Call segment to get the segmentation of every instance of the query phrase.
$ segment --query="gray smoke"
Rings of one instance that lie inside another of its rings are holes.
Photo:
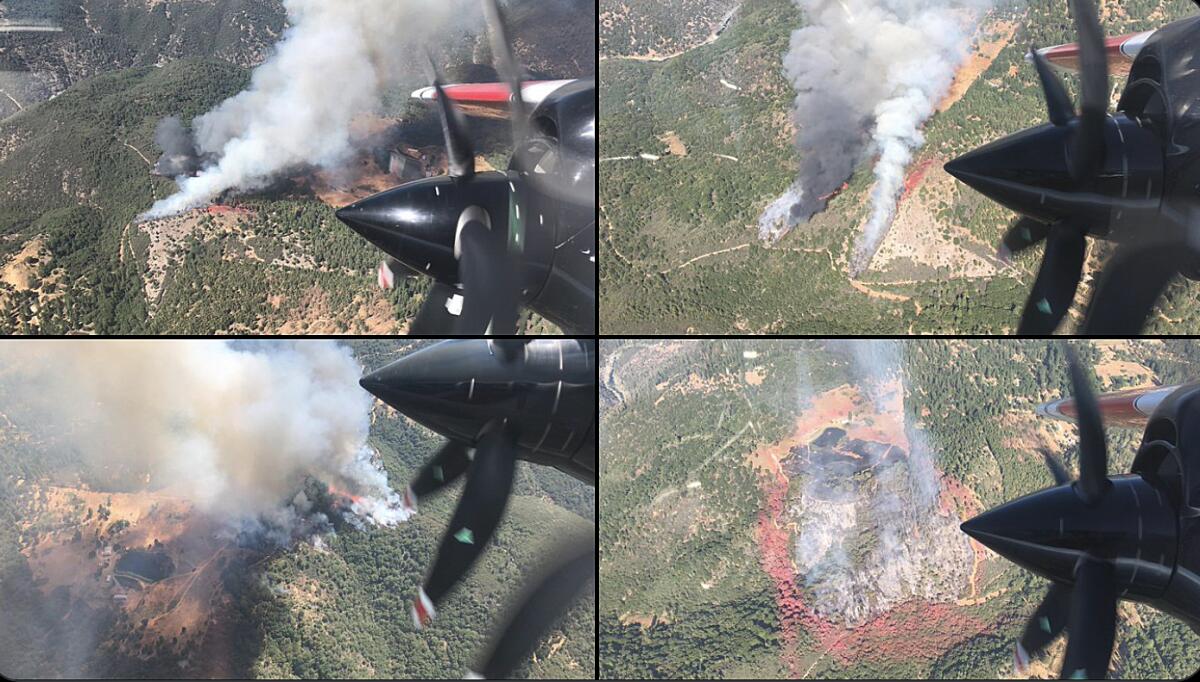
[[[178,177],[179,192],[155,203],[142,218],[159,218],[204,205],[227,190],[253,190],[267,185],[281,173],[305,164],[335,169],[350,157],[350,126],[355,117],[378,109],[381,91],[418,64],[416,47],[424,40],[447,39],[452,27],[466,27],[482,20],[475,3],[467,0],[284,0],[290,24],[271,56],[253,72],[249,88],[192,121],[195,150],[203,157],[213,157],[194,177]]]
[[[846,342],[850,347],[860,384],[880,412],[891,408],[883,387],[886,381],[898,381],[902,392],[907,391],[907,383],[903,366],[904,359],[903,346],[900,342],[891,340],[859,340]],[[909,427],[905,416],[905,434],[909,442],[907,487],[912,501],[922,513],[930,512],[936,503],[940,487],[932,460],[933,447],[926,432]]]
[[[154,168],[154,173],[166,177],[188,176],[198,171],[200,166],[198,154],[190,134],[183,125],[180,117],[172,116],[161,120],[157,126],[155,136],[155,143],[163,153]]]
[[[347,348],[325,341],[231,343],[222,341],[192,340],[184,341],[17,341],[0,346],[0,412],[21,414],[25,423],[36,424],[79,452],[92,470],[131,490],[147,485],[193,502],[197,508],[240,529],[253,523],[285,533],[305,522],[307,497],[296,495],[310,479],[318,480],[359,498],[353,511],[375,523],[392,524],[407,518],[367,443],[373,399],[357,385],[362,370]]]
[[[950,85],[955,72],[964,57],[968,39],[991,0],[793,0],[806,16],[808,24],[794,32],[782,65],[796,92],[794,111],[800,165],[799,174],[790,188],[764,210],[759,220],[759,236],[774,241],[824,208],[830,195],[848,179],[856,166],[870,157],[876,157],[871,215],[851,258],[852,271],[863,269],[877,248],[893,216],[897,198],[903,186],[904,171],[914,151],[924,143],[920,129]]]
[[[793,511],[798,517],[795,551],[797,569],[814,598],[814,609],[824,617],[854,627],[909,598],[952,599],[971,571],[972,552],[954,517],[940,515],[936,506],[941,487],[933,463],[933,447],[925,433],[906,427],[909,453],[899,461],[873,466],[870,478],[850,477],[835,466],[810,466],[805,469],[805,483],[800,497],[793,502]],[[903,346],[897,341],[831,341],[829,350],[850,359],[853,385],[871,401],[877,414],[896,409],[895,391],[906,391]],[[802,395],[810,390],[801,381]]]

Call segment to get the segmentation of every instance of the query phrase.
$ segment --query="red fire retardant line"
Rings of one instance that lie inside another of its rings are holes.
[[[927,172],[936,160],[935,158],[927,158],[916,165],[906,178],[903,191],[900,200],[902,202],[907,199],[909,195],[921,182]]]
[[[777,475],[770,478],[761,478],[762,486],[767,499],[765,507],[759,514],[756,535],[763,569],[775,584],[777,605],[783,642],[782,657],[791,677],[795,677],[798,673],[795,646],[805,607],[794,582],[795,577],[790,558],[790,537],[788,531],[777,524],[782,517],[788,487],[786,477]]]
[[[806,631],[817,640],[816,650],[834,658],[843,666],[855,660],[933,660],[958,643],[986,629],[988,625],[951,604],[927,602],[915,599],[900,605],[858,627],[850,629],[823,619],[805,605],[792,562],[792,546],[790,533],[786,527],[786,507],[788,480],[781,472],[759,478],[766,502],[758,517],[756,535],[762,567],[775,585],[777,606],[783,644],[780,656],[791,677],[800,675],[797,640],[801,631]]]

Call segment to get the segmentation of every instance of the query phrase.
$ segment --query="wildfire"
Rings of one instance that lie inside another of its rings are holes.
[[[351,503],[358,504],[362,502],[362,496],[355,495],[346,490],[339,488],[332,484],[328,484],[328,489],[330,493],[337,497],[349,500]]]
[[[239,206],[235,206],[220,204],[215,204],[207,207],[206,212],[210,215],[226,215],[245,216],[254,215],[252,210]]]
[[[929,158],[922,161],[914,167],[905,179],[904,188],[900,200],[902,202],[908,198],[911,193],[922,181],[925,175],[937,159]]]
[[[789,479],[780,471],[771,475],[759,475],[759,484],[766,501],[759,514],[755,532],[761,567],[775,585],[776,603],[783,643],[780,655],[792,678],[805,678],[820,660],[829,654],[841,665],[848,665],[855,660],[899,660],[935,658],[959,642],[985,629],[985,623],[948,604],[910,600],[862,625],[848,629],[822,618],[805,602],[792,560],[792,536],[782,521],[786,519]],[[801,652],[798,647],[801,632],[806,632],[817,641],[812,646],[823,652],[802,675],[799,669]],[[920,637],[901,637],[898,633],[909,633],[920,631]]]
[[[844,182],[841,186],[826,194],[818,197],[818,200],[823,201],[827,201],[839,195],[843,191],[848,188],[848,182]]]

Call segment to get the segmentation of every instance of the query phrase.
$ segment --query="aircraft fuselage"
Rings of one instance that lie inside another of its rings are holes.
[[[544,339],[526,341],[447,340],[410,354],[362,378],[363,387],[410,418],[446,437],[473,446],[495,423],[504,422],[515,431],[519,459],[553,467],[594,486],[596,477],[595,415],[596,411],[596,340]]]
[[[1165,397],[1159,396],[1129,474],[1107,476],[1108,490],[1090,503],[1078,480],[1035,492],[990,510],[963,524],[964,531],[1011,561],[1050,580],[1073,586],[1078,565],[1089,556],[1112,564],[1117,598],[1143,602],[1182,619],[1200,633],[1200,382],[1178,387]],[[1074,403],[1056,402],[1038,409],[1041,413],[1065,419],[1059,409],[1074,416]]]
[[[1145,430],[1142,443],[1132,465],[1132,475],[1138,476],[1165,498],[1175,524],[1175,561],[1160,592],[1148,595],[1143,601],[1186,621],[1200,633],[1200,382],[1181,386],[1167,396],[1155,410]]]

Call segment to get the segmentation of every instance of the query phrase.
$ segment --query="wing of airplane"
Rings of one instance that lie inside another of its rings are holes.
[[[1136,57],[1146,42],[1156,31],[1157,29],[1105,38],[1105,47],[1109,73],[1127,76]],[[1069,43],[1036,50],[1052,65],[1062,71],[1078,72],[1080,68],[1080,56],[1078,43]],[[1026,59],[1032,62],[1032,55],[1028,54]],[[1193,0],[1194,3],[1200,6],[1200,0]]]
[[[1152,386],[1128,389],[1096,395],[1096,399],[1105,424],[1109,425],[1134,428],[1144,428],[1148,419],[1164,398],[1177,389],[1179,385],[1170,386]],[[1042,416],[1068,421],[1075,421],[1078,414],[1074,398],[1069,396],[1036,407],[1037,413]]]
[[[446,97],[456,103],[461,111],[469,116],[500,119],[508,118],[510,114],[511,91],[509,83],[472,83],[468,84],[451,84],[442,86]],[[521,86],[522,100],[534,109],[553,93],[561,88],[576,82],[575,80],[555,80],[553,81],[533,81],[523,82]],[[413,92],[411,98],[436,106],[438,95],[436,87],[426,87]]]
[[[1104,44],[1109,73],[1123,76],[1128,75],[1134,60],[1144,44],[1155,32],[1155,30],[1141,32],[1106,38]],[[1080,51],[1077,42],[1038,49],[1038,51],[1051,65],[1061,71],[1078,72],[1080,67]],[[1032,61],[1032,54],[1026,56],[1027,60]]]

